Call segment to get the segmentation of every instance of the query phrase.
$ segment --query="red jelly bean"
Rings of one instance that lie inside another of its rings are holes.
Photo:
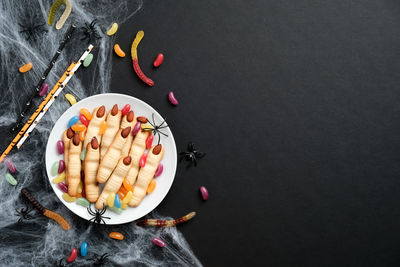
[[[82,114],[81,115],[80,113],[79,118],[83,125],[84,124],[87,128],[89,124],[89,122],[86,117]]]
[[[132,135],[134,136],[138,133],[141,128],[141,123],[138,121],[135,125],[132,131]]]
[[[159,53],[156,58],[153,64],[155,68],[156,67],[159,67],[162,63],[164,59],[164,55],[161,53]]]
[[[140,162],[139,163],[141,168],[143,168],[145,166],[147,157],[147,154],[143,154],[140,159]]]
[[[147,137],[146,142],[146,148],[149,149],[151,148],[154,137],[154,136],[155,135],[151,134]]]
[[[130,105],[128,104],[126,104],[121,111],[122,116],[125,116],[130,110]]]
[[[209,196],[208,190],[203,186],[202,187],[201,185],[200,190],[203,200],[207,200]]]
[[[69,262],[73,262],[76,258],[77,256],[77,249],[73,248],[73,249],[67,261]]]
[[[10,173],[14,173],[16,172],[16,168],[15,165],[11,160],[7,159],[5,162],[5,163],[7,167],[10,172]]]
[[[64,160],[60,160],[59,163],[58,173],[61,174],[65,169],[65,164]]]
[[[66,184],[61,182],[62,183],[58,183],[57,185],[59,189],[65,193],[68,193],[68,188]]]
[[[57,150],[59,154],[63,154],[64,152],[64,145],[63,141],[59,140],[57,142]]]
[[[161,247],[165,247],[165,243],[164,241],[160,239],[155,237],[155,238],[152,239],[152,242],[158,246]]]

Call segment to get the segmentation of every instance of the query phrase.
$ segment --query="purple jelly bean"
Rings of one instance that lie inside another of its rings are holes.
[[[157,177],[161,175],[163,171],[163,164],[161,163],[160,162],[156,170],[154,177]]]
[[[61,182],[57,184],[58,188],[62,191],[66,193],[68,193],[68,188],[66,184]]]
[[[44,83],[41,88],[39,92],[39,96],[43,96],[47,93],[49,86],[47,83]]]
[[[64,145],[63,141],[59,140],[58,142],[57,140],[57,150],[59,154],[63,154],[64,152]]]
[[[7,167],[10,172],[10,173],[14,173],[16,172],[16,168],[15,165],[11,160],[7,159],[5,162],[5,163]]]
[[[171,92],[173,91],[169,92],[168,97],[169,101],[175,106],[179,105],[178,104],[178,101],[175,97],[173,92]]]
[[[60,160],[59,163],[58,173],[61,174],[65,169],[65,164],[64,160]]]
[[[209,196],[208,190],[203,186],[202,187],[201,185],[200,190],[203,200],[207,200]]]
[[[156,237],[152,239],[152,242],[158,246],[161,247],[165,247],[165,242],[162,240]]]
[[[132,133],[133,137],[134,136],[138,133],[141,128],[141,123],[139,122],[137,122],[134,127]]]

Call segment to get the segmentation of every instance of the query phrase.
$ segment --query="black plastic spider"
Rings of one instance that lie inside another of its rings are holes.
[[[92,259],[96,261],[94,263],[93,262],[94,266],[99,266],[103,265],[109,256],[108,253],[104,253],[104,254],[97,258],[98,259]]]
[[[154,112],[152,115],[152,123],[149,119],[148,122],[152,127],[153,128],[143,128],[143,131],[152,131],[154,136],[158,135],[158,140],[157,144],[161,144],[160,143],[161,134],[167,137],[169,136],[161,131],[161,129],[168,127],[170,126],[166,125],[163,126],[163,125],[165,122],[165,118],[160,125],[156,125],[154,116]]]
[[[16,212],[15,216],[19,216],[20,217],[18,221],[18,223],[22,223],[25,220],[29,220],[35,217],[30,214],[33,209],[30,209],[26,204],[25,208],[21,208],[19,211],[16,207],[15,210],[17,213]]]
[[[106,219],[110,219],[110,217],[107,217],[103,216],[107,209],[105,205],[104,205],[102,210],[98,210],[96,207],[94,212],[91,208],[91,203],[90,205],[87,209],[88,213],[94,217],[89,220],[99,224],[102,222],[105,224],[107,223],[103,220]]]
[[[178,155],[180,155],[180,162],[183,158],[184,159],[187,161],[189,161],[188,167],[191,166],[192,163],[194,163],[194,166],[197,166],[197,160],[203,158],[206,154],[207,153],[198,151],[193,142],[189,142],[187,148],[188,151],[184,152],[182,152]]]
[[[84,35],[81,39],[81,40],[85,40],[88,39],[88,43],[95,42],[97,42],[95,41],[101,38],[96,28],[97,25],[96,24],[97,22],[95,18],[90,24],[85,23],[85,26],[80,28],[83,32],[83,36]]]
[[[35,25],[32,23],[25,25],[18,23],[21,28],[20,34],[21,32],[25,37],[25,38],[28,42],[32,40],[34,40],[41,34],[48,31],[47,30],[42,28],[46,24],[44,23],[36,25]]]

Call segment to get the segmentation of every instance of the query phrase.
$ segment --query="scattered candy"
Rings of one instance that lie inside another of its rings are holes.
[[[152,239],[152,242],[156,245],[160,247],[165,247],[165,242],[162,240],[156,237]]]
[[[117,208],[114,206],[110,207],[109,206],[109,210],[110,210],[118,214],[121,214],[123,210],[121,208]]]
[[[79,117],[79,119],[83,125],[84,124],[87,128],[89,124],[89,122],[86,117],[82,114],[80,114]]]
[[[57,143],[57,150],[59,154],[63,154],[64,152],[64,144],[62,140],[58,140]]]
[[[124,116],[130,111],[130,105],[128,104],[126,104],[121,111],[121,115]]]
[[[137,222],[137,225],[140,226],[147,226],[166,227],[170,227],[178,225],[188,221],[195,217],[196,213],[197,212],[190,212],[190,213],[182,217],[172,220],[168,220],[150,219],[146,219],[142,221]]]
[[[85,242],[83,242],[81,246],[80,251],[81,256],[85,257],[87,254],[87,250],[88,244]]]
[[[53,24],[56,13],[60,6],[64,4],[65,6],[65,8],[60,18],[57,22],[56,24],[56,28],[57,30],[61,29],[69,16],[72,10],[72,5],[70,1],[71,0],[56,0],[52,5],[49,12],[48,19],[48,24],[51,25]]]
[[[151,124],[147,123],[142,123],[141,125],[141,129],[146,131],[150,131],[154,130],[154,128]]]
[[[200,190],[203,200],[207,200],[209,196],[208,190],[203,186],[202,187],[201,185]]]
[[[87,206],[88,208],[90,204],[89,201],[85,198],[78,198],[76,201],[76,203],[82,206],[87,208]]]
[[[76,197],[73,197],[71,196],[67,193],[63,193],[62,196],[63,199],[68,202],[74,202],[76,201]]]
[[[51,168],[51,174],[52,176],[56,176],[58,173],[59,165],[59,161],[55,161],[57,162],[54,162]]]
[[[87,127],[83,124],[75,124],[71,126],[71,129],[76,132],[80,132],[85,130],[86,128]]]
[[[128,191],[128,192],[122,201],[123,204],[128,204],[131,200],[133,196],[133,195],[132,191]]]
[[[140,159],[139,164],[142,169],[144,166],[145,166],[147,157],[147,154],[143,154]]]
[[[83,189],[82,181],[81,180],[78,186],[78,189],[77,190],[78,194],[81,194]]]
[[[110,36],[114,35],[117,31],[118,29],[118,24],[115,22],[114,22],[111,27],[107,30],[107,35]]]
[[[60,160],[59,163],[58,174],[62,173],[65,169],[65,164],[64,160]]]
[[[141,122],[138,121],[135,125],[132,131],[132,135],[134,136],[138,133],[141,128]]]
[[[119,44],[115,44],[114,47],[114,51],[118,56],[122,58],[125,57],[126,54],[125,53],[120,47]]]
[[[123,187],[128,191],[133,191],[133,186],[126,177],[125,179],[124,177],[123,183]]]
[[[73,248],[73,250],[72,250],[70,255],[67,261],[70,263],[74,261],[76,259],[77,255],[77,249]]]
[[[162,174],[163,170],[163,164],[161,163],[160,162],[156,170],[154,177],[158,177]]]
[[[144,36],[144,32],[143,31],[139,31],[136,36],[132,44],[131,49],[131,54],[133,63],[133,67],[135,72],[141,80],[145,83],[150,86],[152,86],[154,85],[154,81],[147,77],[142,71],[139,65],[138,60],[137,51],[137,47]]]
[[[128,192],[123,186],[121,186],[118,191],[117,193],[119,196],[119,198],[120,200],[125,198],[125,197]]]
[[[146,149],[150,149],[152,145],[154,137],[154,136],[151,132],[150,134],[146,139],[146,143],[145,141],[146,147]]]
[[[107,206],[110,208],[114,206],[115,193],[110,193],[108,197],[107,198],[106,203],[107,201]]]
[[[80,112],[89,122],[92,118],[92,116],[89,110],[85,108],[81,108],[80,111]]]
[[[52,180],[53,183],[57,183],[57,184],[63,181],[64,181],[65,177],[65,172],[63,172],[60,174]]]
[[[80,141],[82,141],[83,142],[85,138],[86,132],[87,130],[86,129],[84,130],[79,132],[79,136],[78,134]]]
[[[100,126],[99,135],[103,135],[105,132],[108,126],[107,122],[103,121],[104,122],[101,122]]]
[[[156,186],[156,181],[154,180],[152,180],[148,186],[147,190],[147,194],[150,194],[155,190]]]
[[[19,68],[19,72],[24,73],[30,70],[32,67],[33,66],[31,62],[29,62]]]
[[[85,160],[86,156],[87,149],[83,149],[80,156],[80,158],[83,162]]]
[[[49,85],[47,83],[43,83],[43,84],[39,92],[39,96],[43,96],[47,94],[46,93],[48,92]]]
[[[121,206],[122,210],[125,210],[129,207],[127,203],[121,203]]]
[[[9,173],[6,173],[5,177],[8,183],[15,186],[16,185],[18,184],[17,180]]]
[[[121,208],[121,204],[119,195],[117,193],[115,196],[114,202],[114,206],[117,208]]]
[[[73,116],[69,121],[68,124],[68,128],[72,128],[70,127],[72,126],[79,121],[80,117],[79,119],[79,116],[75,115],[77,116]]]
[[[65,193],[68,193],[68,188],[66,184],[61,182],[62,183],[58,183],[57,185],[59,189]]]
[[[68,100],[71,105],[71,106],[77,103],[77,101],[75,97],[71,94],[65,94],[65,98]]]
[[[123,240],[124,239],[124,235],[118,232],[111,232],[109,235],[111,238],[119,240]]]
[[[16,168],[15,165],[11,160],[7,159],[5,162],[6,165],[10,173],[14,173],[16,172]]]
[[[169,92],[168,97],[169,101],[174,105],[176,106],[178,105],[178,101],[175,97],[173,92],[171,92],[173,91]]]
[[[91,63],[93,59],[93,54],[90,53],[85,59],[83,63],[84,68],[85,67],[88,67]]]
[[[156,58],[153,64],[154,67],[159,67],[162,63],[164,59],[164,55],[161,53],[159,53]]]

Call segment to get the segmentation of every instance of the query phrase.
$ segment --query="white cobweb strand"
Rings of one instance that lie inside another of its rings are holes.
[[[7,158],[15,162],[18,172],[14,175],[18,181],[18,186],[12,186],[3,178],[7,172],[5,164],[0,164],[0,262],[5,265],[14,266],[28,265],[37,266],[56,265],[63,257],[65,261],[73,247],[79,249],[82,242],[88,242],[88,254],[85,258],[78,256],[75,263],[78,267],[93,264],[95,259],[105,253],[110,254],[105,266],[132,265],[163,266],[201,266],[182,235],[174,228],[157,229],[137,227],[134,223],[122,226],[111,227],[91,224],[78,218],[66,209],[58,200],[49,185],[44,168],[44,154],[46,142],[53,124],[69,106],[63,95],[68,92],[80,99],[93,94],[108,92],[111,78],[112,39],[103,33],[116,20],[120,25],[134,15],[142,6],[142,0],[118,0],[114,1],[104,0],[73,0],[73,11],[62,29],[58,31],[53,27],[47,25],[47,16],[52,1],[36,1],[2,0],[0,4],[0,83],[1,87],[0,108],[0,126],[6,132],[15,121],[58,47],[72,21],[78,27],[50,73],[46,81],[51,88],[72,61],[77,59],[88,44],[87,40],[81,41],[82,32],[78,29],[96,19],[98,31],[102,38],[95,43],[94,59],[89,69],[78,71],[59,98],[52,106],[32,133],[21,149],[10,154]],[[29,213],[35,217],[17,224],[19,218],[15,211],[25,207],[25,203],[19,196],[22,187],[28,187],[36,199],[44,206],[63,215],[71,225],[71,230],[63,231],[59,225],[34,211]],[[37,25],[43,23],[46,31],[28,43],[20,25]],[[125,241],[112,241],[107,235],[112,231],[119,231],[125,235]],[[160,248],[152,244],[152,237],[160,237],[167,242],[167,248]],[[27,62],[33,62],[33,67],[28,73],[20,74],[17,69]],[[32,105],[37,105],[42,100],[38,99]],[[56,14],[56,22],[62,10]],[[156,218],[165,219],[153,213]]]

